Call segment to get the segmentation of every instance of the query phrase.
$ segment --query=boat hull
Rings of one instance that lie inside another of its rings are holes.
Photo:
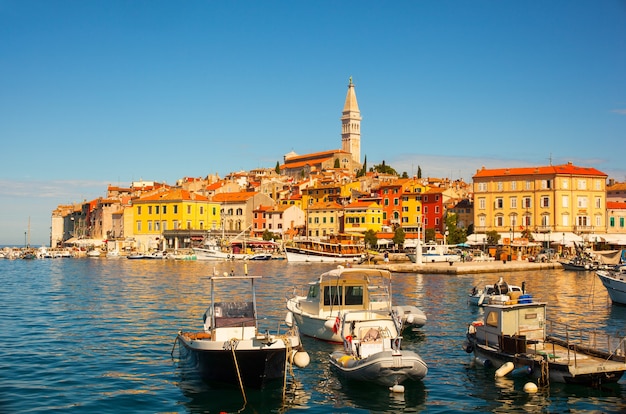
[[[617,366],[622,366],[622,369],[612,370],[603,366],[596,365],[588,372],[581,372],[574,375],[570,370],[571,366],[565,363],[557,363],[548,361],[548,366],[549,380],[552,382],[590,386],[597,386],[601,384],[614,383],[619,381],[623,375],[625,367],[617,362]],[[540,379],[542,370],[541,365],[542,358],[536,355],[516,354],[510,354],[504,353],[474,342],[472,344],[474,356],[484,365],[498,369],[508,362],[513,363],[515,369],[526,369],[529,376],[535,379]]]
[[[336,254],[325,252],[318,252],[301,249],[286,246],[285,251],[288,262],[329,262],[344,263],[348,261],[351,262],[359,262],[363,260],[363,255],[359,253],[357,254]]]
[[[613,303],[626,306],[626,276],[622,275],[618,276],[611,276],[611,272],[610,274],[609,271],[597,271],[596,273],[605,287],[610,298]]]
[[[232,260],[242,260],[248,257],[250,255],[235,253],[228,253],[212,249],[194,248],[193,251],[196,256],[196,260],[211,260],[215,261]]]
[[[370,382],[386,386],[391,386],[404,383],[408,381],[420,381],[426,376],[428,369],[426,364],[417,353],[407,350],[398,352],[388,351],[384,351],[373,354],[363,359],[354,359],[351,355],[341,351],[337,351],[329,355],[329,359],[331,366],[335,372],[347,379],[365,382]]]
[[[288,355],[287,350],[283,342],[279,341],[282,346],[251,346],[250,341],[242,341],[237,344],[235,350],[229,349],[228,343],[203,341],[207,344],[198,344],[202,341],[189,340],[183,336],[179,335],[180,347],[179,346],[181,360],[196,370],[204,381],[238,385],[240,377],[244,387],[262,388],[271,381],[284,378]]]

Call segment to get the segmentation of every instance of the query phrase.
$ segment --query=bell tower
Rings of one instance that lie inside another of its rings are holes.
[[[342,123],[342,131],[341,135],[342,139],[342,150],[350,153],[354,162],[360,165],[360,130],[361,118],[352,78],[350,76],[349,81],[348,89],[344,106],[341,119]]]

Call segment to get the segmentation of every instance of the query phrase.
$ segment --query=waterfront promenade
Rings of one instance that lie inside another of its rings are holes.
[[[561,269],[562,265],[558,262],[536,263],[523,260],[519,261],[504,261],[460,262],[426,263],[420,265],[406,261],[396,262],[392,261],[388,262],[379,261],[361,264],[357,266],[369,266],[387,270],[398,273],[450,274],[452,275],[465,274],[492,273],[502,272],[535,271],[557,269]]]

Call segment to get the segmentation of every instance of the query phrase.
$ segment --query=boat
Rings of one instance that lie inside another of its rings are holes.
[[[599,278],[606,289],[611,301],[615,304],[626,305],[626,266],[618,266],[610,270],[598,270],[596,273]]]
[[[94,249],[90,250],[85,254],[89,257],[100,257],[102,254],[101,250],[97,249]]]
[[[242,388],[262,388],[273,380],[284,379],[292,361],[296,366],[305,367],[309,361],[308,354],[303,349],[297,327],[291,327],[286,331],[273,333],[259,326],[260,319],[257,315],[256,292],[255,282],[260,281],[262,276],[209,276],[210,292],[210,304],[203,316],[204,326],[200,332],[188,332],[180,331],[176,337],[182,362],[197,370],[201,378],[209,382],[224,383],[238,385]],[[236,294],[232,292],[243,292],[246,284],[250,290],[246,293]]]
[[[147,256],[146,255],[142,253],[135,252],[127,255],[127,259],[133,259],[131,260],[139,259],[143,259]]]
[[[423,379],[428,371],[427,365],[419,355],[413,351],[401,349],[401,338],[398,322],[389,312],[379,311],[360,310],[344,312],[340,322],[340,334],[343,339],[343,349],[330,353],[329,358],[332,369],[340,375],[351,380],[370,382],[389,387],[394,387],[402,384],[406,381],[418,381]]]
[[[461,255],[455,252],[452,248],[457,246],[440,245],[433,242],[428,242],[422,246],[422,262],[425,263],[448,262],[457,262],[461,260]],[[416,263],[417,259],[416,253],[406,253],[407,256],[411,262]]]
[[[273,257],[274,256],[270,253],[256,253],[252,255],[250,255],[245,259],[250,260],[271,260]]]
[[[618,382],[626,369],[626,337],[620,338],[601,334],[596,330],[586,330],[574,329],[567,325],[547,319],[546,303],[534,301],[531,295],[522,295],[516,303],[511,303],[507,295],[498,302],[494,301],[484,306],[483,318],[470,323],[467,329],[465,347],[466,352],[474,354],[475,362],[487,367],[496,368],[496,378],[511,374],[525,374],[538,380],[538,386],[545,386],[552,382],[584,385],[597,387],[603,384]]]
[[[297,238],[292,241],[291,244],[284,247],[285,252],[288,262],[356,262],[360,263],[364,261],[366,257],[366,253],[365,246],[360,235],[344,234],[336,234],[323,239],[301,238]]]
[[[504,281],[502,277],[493,285],[488,284],[481,288],[478,286],[474,286],[469,294],[468,303],[477,306],[482,306],[487,304],[494,300],[500,300],[503,295],[508,295],[511,301],[518,300],[520,296],[525,293],[525,283],[522,283],[522,287],[514,285],[510,285]]]
[[[401,323],[402,329],[412,329],[422,327],[428,319],[422,310],[414,306],[392,306],[391,281],[391,273],[387,270],[371,268],[355,268],[339,266],[322,274],[316,279],[308,284],[308,291],[306,295],[298,295],[295,291],[287,297],[287,308],[286,321],[288,325],[296,324],[303,335],[330,342],[342,343],[343,339],[340,333],[338,324],[342,314],[349,311],[384,311],[394,315]]]
[[[589,258],[576,255],[571,259],[567,261],[559,261],[564,270],[579,271],[591,271],[596,270],[596,265],[593,260]]]

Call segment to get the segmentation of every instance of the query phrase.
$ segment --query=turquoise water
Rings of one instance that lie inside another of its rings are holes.
[[[335,346],[303,338],[312,363],[307,368],[294,370],[295,379],[290,378],[284,398],[282,388],[246,392],[246,404],[237,388],[211,388],[178,364],[177,351],[170,355],[178,330],[199,330],[208,297],[207,275],[227,271],[244,272],[242,263],[109,259],[94,259],[0,260],[0,413],[96,412],[180,413],[191,412],[297,412],[303,410],[315,413],[336,412],[352,413],[365,412],[593,412],[614,413],[626,411],[626,379],[600,390],[553,384],[549,390],[530,395],[523,392],[524,379],[494,381],[493,371],[472,365],[472,358],[461,349],[466,325],[479,316],[480,310],[467,306],[467,294],[473,285],[493,282],[502,275],[510,283],[519,285],[524,281],[536,299],[548,301],[550,317],[612,333],[626,332],[626,308],[611,306],[606,292],[593,273],[566,272],[561,270],[524,273],[468,275],[459,276],[406,274],[393,275],[396,302],[417,305],[428,314],[428,324],[403,341],[405,347],[417,351],[429,364],[429,373],[423,382],[407,386],[405,394],[393,394],[382,387],[342,382],[331,373],[326,357]],[[334,265],[291,264],[281,261],[248,263],[249,274],[264,276],[258,285],[259,315],[282,320],[285,313],[285,297]]]

